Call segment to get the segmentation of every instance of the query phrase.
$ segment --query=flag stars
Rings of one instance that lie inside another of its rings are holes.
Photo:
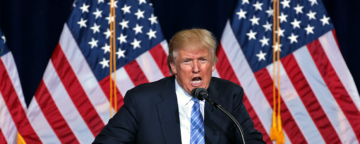
[[[271,47],[273,48],[275,52],[277,51],[281,51],[281,48],[282,44],[278,45],[278,43],[277,43]]]
[[[118,59],[122,58],[120,57],[125,58],[125,54],[124,54],[126,50],[122,50],[119,48],[117,52],[116,51],[116,55],[118,56]]]
[[[95,23],[94,22],[94,26],[89,29],[92,29],[93,30],[93,34],[97,33],[95,32],[100,32],[100,31],[99,27],[100,29],[100,25],[98,25]]]
[[[80,25],[80,28],[85,27],[86,29],[87,25],[86,24],[87,20],[83,20],[83,18],[81,18],[80,21],[79,21],[76,23]]]
[[[291,26],[292,24],[294,29],[296,28],[300,28],[300,25],[301,21],[297,21],[295,18],[293,22],[291,22]]]
[[[153,31],[151,28],[147,34],[149,36],[149,40],[152,38],[156,38],[156,31]]]
[[[106,37],[107,40],[111,35],[112,32],[108,29],[107,30],[107,31],[103,33]]]
[[[143,26],[139,26],[137,23],[136,26],[132,29],[135,31],[135,35],[139,33],[142,33],[142,30]]]
[[[151,14],[151,17],[147,19],[151,22],[151,25],[155,23],[159,23],[157,22],[157,18],[158,17],[154,16],[154,14]]]
[[[290,8],[290,4],[289,6],[290,0],[285,0],[281,2],[279,2],[283,5],[283,9],[287,8],[286,7]]]
[[[280,16],[279,15],[280,23],[285,22],[287,22],[287,16],[289,15],[284,15],[283,11]]]
[[[255,24],[259,25],[258,21],[259,21],[260,18],[256,18],[255,14],[252,19],[249,20],[252,22],[252,26]]]
[[[271,28],[272,24],[271,24],[267,21],[265,25],[262,26],[265,28],[265,32],[269,31],[267,30],[271,31]]]
[[[141,18],[144,18],[144,12],[146,11],[141,11],[139,8],[138,11],[133,15],[136,15],[138,20]]]
[[[104,3],[104,0],[98,0],[98,4],[103,3]]]
[[[309,0],[309,1],[311,4],[312,7],[314,4],[318,4],[317,1],[318,0]]]
[[[265,61],[267,60],[265,59],[266,53],[263,53],[261,49],[259,54],[256,54],[257,58],[258,56],[258,61],[264,60]]]
[[[128,25],[129,21],[125,21],[123,18],[122,22],[119,23],[120,26],[121,24],[122,29],[127,28],[128,28]]]
[[[245,3],[249,4],[249,0],[242,0],[242,5],[246,4]]]
[[[247,12],[242,10],[241,8],[240,11],[236,13],[239,17],[237,18],[239,19],[243,18],[246,19],[245,13],[246,15]]]
[[[315,18],[316,12],[312,12],[310,9],[309,13],[305,14],[309,17],[309,20],[313,19],[316,20],[316,16]]]
[[[112,8],[114,7],[117,8],[117,2],[119,1],[113,1],[109,0],[111,1],[107,4],[110,5],[111,9]]]
[[[303,6],[300,6],[298,3],[296,7],[294,7],[294,8],[296,12],[296,14],[301,13],[303,13],[302,8],[303,10]]]
[[[267,9],[266,12],[268,15],[268,17],[271,17],[273,14],[274,11],[270,6],[268,11]]]
[[[109,67],[109,60],[106,60],[104,57],[103,60],[99,63],[101,64],[103,69],[106,67]]]
[[[313,30],[314,28],[314,26],[310,26],[310,24],[308,24],[306,28],[305,27],[306,33],[307,35],[311,33],[314,34]]]
[[[253,39],[256,40],[256,37],[255,37],[257,33],[258,32],[253,32],[251,29],[249,33],[246,33],[247,36],[248,34],[249,40]]]
[[[322,19],[319,20],[321,21],[323,26],[327,24],[329,24],[329,22],[330,18],[325,16],[324,14]]]
[[[82,7],[79,8],[82,10],[82,13],[86,12],[90,12],[89,11],[88,9],[90,5],[86,5],[84,2]]]
[[[139,0],[139,5],[143,4],[142,3],[146,4],[146,0]]]
[[[130,11],[131,6],[127,6],[125,3],[124,7],[121,8],[121,9],[123,12],[123,14],[130,13],[128,14],[132,13]]]
[[[5,36],[1,36],[2,40],[3,38],[4,43],[6,43],[6,39]]]
[[[112,17],[111,12],[108,17],[105,18],[108,20],[108,24],[109,24],[113,21],[115,20],[115,16],[113,16]]]
[[[261,44],[262,47],[266,45],[268,46],[269,44],[268,45],[269,39],[270,38],[266,38],[264,35],[263,38],[260,40],[258,40],[262,43]]]
[[[116,39],[120,41],[120,44],[125,43],[127,43],[127,39],[126,41],[127,36],[122,34],[120,34],[120,36]]]
[[[91,48],[97,47],[98,45],[97,46],[98,40],[95,40],[93,37],[92,40],[89,42],[87,43],[91,45]]]
[[[105,44],[101,49],[105,50],[104,51],[104,53],[105,55],[108,51],[110,54],[110,46],[107,44]]]
[[[140,43],[141,43],[140,39],[139,41],[135,38],[134,37],[134,41],[130,44],[133,45],[133,49],[134,49],[138,48],[136,47],[141,48]]]
[[[276,31],[274,32],[280,36],[284,36],[284,34],[285,30],[282,30],[280,27],[279,30],[279,34],[278,31]]]
[[[253,4],[254,8],[255,6],[255,11],[260,10],[262,10],[262,7],[260,7],[264,4],[263,3],[259,3],[259,1],[257,1],[256,4]]]
[[[292,32],[291,36],[288,37],[289,40],[290,38],[290,43],[293,44],[291,43],[296,42],[297,44],[298,40],[297,42],[298,35],[294,35]]]
[[[95,19],[99,18],[97,17],[102,17],[102,13],[101,15],[102,11],[99,11],[99,9],[97,7],[95,12],[92,13],[95,15]]]

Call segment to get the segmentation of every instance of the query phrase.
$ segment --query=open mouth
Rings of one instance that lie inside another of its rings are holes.
[[[200,77],[194,77],[191,81],[192,86],[196,87],[201,85],[202,83],[202,78]]]

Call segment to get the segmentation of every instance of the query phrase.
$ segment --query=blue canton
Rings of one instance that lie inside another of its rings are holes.
[[[262,69],[273,62],[273,49],[272,45],[273,39],[273,8],[272,10],[273,0],[258,0],[260,1],[252,0],[243,0],[240,1],[230,22],[235,35],[253,72],[257,72],[258,70]],[[311,42],[334,28],[321,1],[322,0],[280,0],[280,10],[279,14],[280,24],[280,28],[279,32],[280,36],[280,58],[282,58]],[[275,50],[279,50],[278,46]]]
[[[110,0],[77,0],[74,4],[73,12],[72,12],[67,24],[72,34],[98,81],[101,80],[109,75],[109,67],[110,51],[109,40],[111,32],[110,31],[110,20],[114,19],[110,16]],[[157,18],[154,15],[154,11],[152,7],[152,4],[145,0],[115,0],[114,4],[111,5],[115,6],[116,20],[115,24],[116,26],[116,57],[117,69],[125,65],[164,40]]]

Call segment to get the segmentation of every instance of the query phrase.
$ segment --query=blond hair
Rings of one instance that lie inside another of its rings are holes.
[[[212,59],[212,64],[216,65],[217,60],[218,60],[215,53],[216,47],[216,40],[212,33],[205,29],[192,28],[194,29],[189,29],[180,31],[175,34],[171,39],[169,43],[169,54],[167,59],[167,63],[171,74],[173,74],[173,72],[171,69],[170,64],[171,62],[175,63],[175,59],[177,55],[177,51],[180,49],[185,48],[183,47],[187,44],[198,44],[200,49],[203,46],[210,50]]]

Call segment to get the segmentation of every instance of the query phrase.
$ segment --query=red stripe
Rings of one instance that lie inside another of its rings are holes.
[[[318,101],[316,97],[306,79],[292,54],[291,54],[281,59],[282,63],[286,72],[298,94],[308,112],[318,129],[326,143],[341,143],[340,139],[337,134],[335,130]]]
[[[44,115],[47,120],[55,133],[61,142],[62,143],[79,143],[74,134],[70,128],[55,104],[55,103],[50,94],[46,86],[45,85],[43,80],[41,80],[40,84],[35,94],[35,97],[38,103],[38,104]]]
[[[218,58],[218,62],[217,63],[216,68],[218,72],[220,77],[224,79],[229,80],[241,86],[241,85],[231,66],[229,61],[227,57],[220,42],[219,48],[218,46],[217,52],[216,54]],[[246,95],[244,94],[243,102],[251,118],[254,123],[255,128],[260,131],[263,135],[263,139],[266,143],[270,144],[272,143],[267,133],[258,117],[249,101],[248,100]]]
[[[95,137],[98,133],[99,133],[104,126],[104,124],[91,103],[77,78],[77,77],[70,65],[62,50],[61,49],[60,45],[58,44],[54,51],[53,56],[52,54],[51,60],[57,73],[70,97],[80,114],[89,128]]]
[[[0,92],[1,92],[6,105],[17,128],[19,132],[23,137],[26,143],[37,143],[41,142],[39,138],[30,124],[26,114],[22,106],[13,86],[9,76],[4,65],[3,61],[0,59]]]
[[[7,144],[7,142],[4,135],[3,134],[1,128],[0,130],[0,143],[3,144]]]
[[[170,76],[170,72],[167,64],[167,55],[163,48],[162,47],[160,42],[159,44],[154,47],[151,49],[149,51],[159,68],[162,72],[165,77]]]
[[[329,60],[320,43],[319,40],[316,40],[307,45],[307,47],[319,71],[327,86],[345,115],[353,129],[358,140],[359,142],[360,140],[360,113],[340,80],[333,67]]]
[[[283,128],[287,134],[289,138],[292,143],[307,143],[307,142],[304,137],[300,130],[295,121],[284,102],[282,98],[281,99],[281,109],[280,111]],[[270,75],[266,68],[264,68],[254,73],[254,74],[256,78],[259,85],[272,108],[273,108],[273,80],[272,80]],[[276,88],[276,95],[278,94],[278,90]]]
[[[103,80],[102,79],[99,83],[99,84],[106,96],[109,101],[110,99],[110,76],[105,77]],[[123,97],[118,89],[119,88],[116,88],[117,92],[117,108],[119,109],[124,103],[123,101]],[[114,107],[114,104],[113,105]]]
[[[130,78],[134,84],[134,86],[141,85],[139,84],[147,83],[149,82],[145,75],[136,61],[137,60],[134,60],[124,66],[125,71],[127,72]]]
[[[332,32],[334,38],[336,42],[339,49],[340,50],[339,44],[338,41],[336,34],[335,29],[333,29]]]

